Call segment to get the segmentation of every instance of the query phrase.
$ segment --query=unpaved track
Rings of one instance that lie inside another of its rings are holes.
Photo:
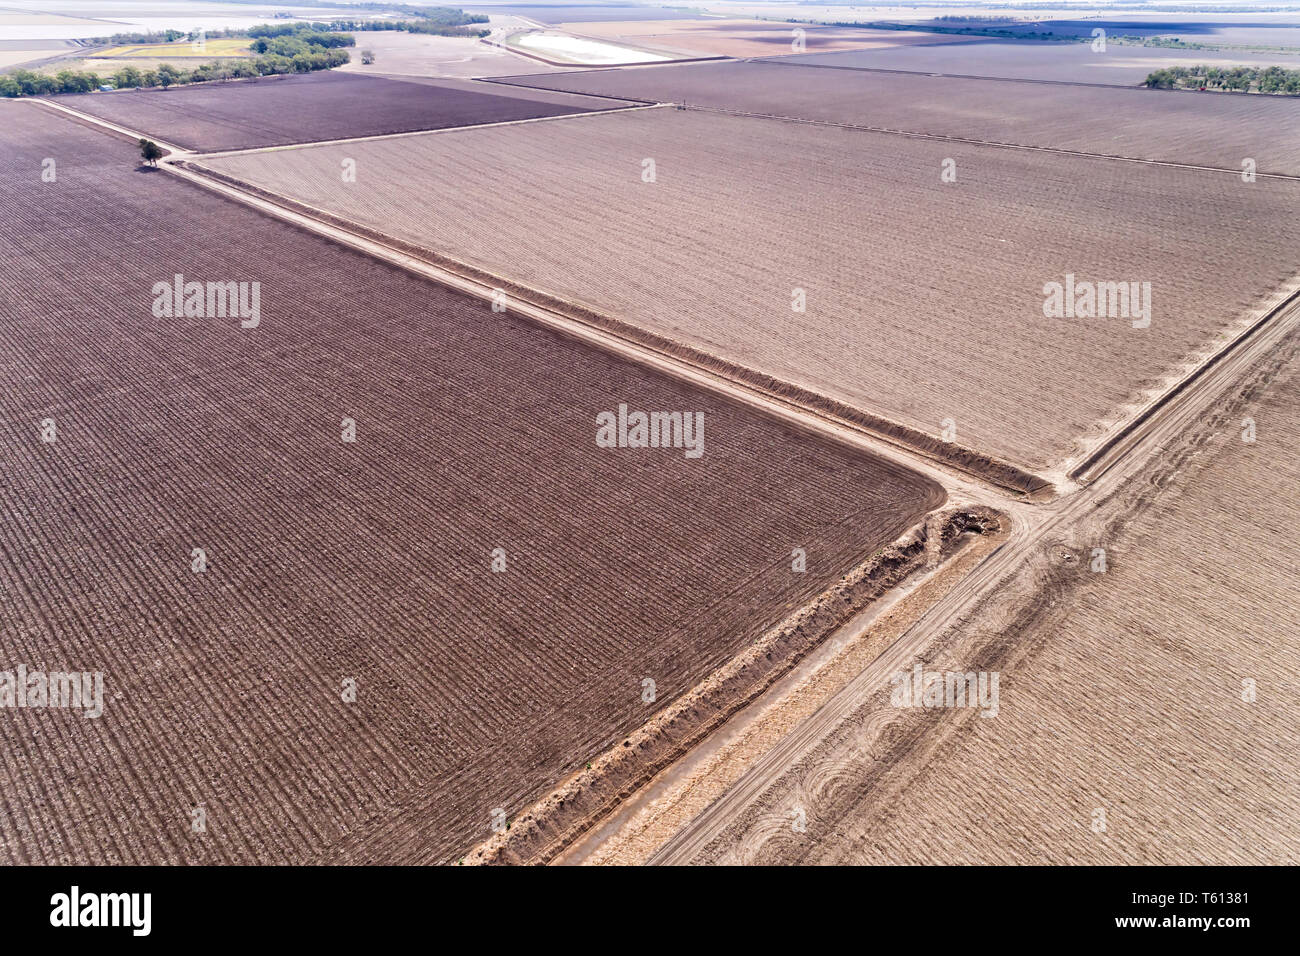
[[[457,264],[515,280],[555,301],[617,322],[624,338],[670,340],[696,364],[726,364],[761,387],[856,412],[878,431],[910,429],[916,445],[939,445],[942,422],[952,419],[960,449],[1033,474],[1016,476],[1021,488],[1081,452],[1173,373],[1252,320],[1257,309],[1300,269],[1300,226],[1284,212],[1300,202],[1299,180],[1240,181],[1239,175],[962,144],[686,110],[651,109],[515,128],[475,129],[411,139],[226,157],[201,164],[242,188],[326,212],[340,224],[455,269]],[[1068,274],[1150,278],[1156,329],[1136,332],[1125,322],[1044,318],[1043,281]],[[341,160],[383,173],[345,189],[334,187]],[[964,172],[946,192],[936,171],[945,154]],[[1189,257],[1185,237],[1207,229],[1221,238]],[[659,173],[654,186],[642,183],[635,156],[653,157]],[[925,283],[914,281],[919,261],[944,263]],[[729,163],[748,172],[738,179],[718,173]],[[806,291],[806,309],[790,301],[793,288]],[[925,220],[943,229],[904,227]]]
[[[932,564],[845,623],[819,649],[687,755],[625,801],[610,818],[575,842],[554,861],[566,865],[639,864],[693,817],[702,812],[740,778],[755,761],[783,739],[904,634],[935,601],[1009,538],[1009,529],[1005,526],[964,544],[946,560],[935,554]]]
[[[782,778],[788,769],[823,742],[866,701],[888,684],[891,675],[905,669],[936,639],[967,614],[1058,535],[1083,518],[1123,486],[1137,479],[1171,443],[1199,421],[1228,389],[1300,325],[1300,299],[1293,297],[1241,344],[1212,365],[1188,387],[1168,401],[1090,469],[1091,483],[1037,511],[1026,524],[1024,512],[1017,515],[1016,537],[988,557],[918,622],[903,638],[758,762],[724,795],[662,846],[647,862],[658,865],[682,865],[692,861],[739,816]]]
[[[692,864],[993,863],[1146,864],[1273,863],[1297,860],[1300,794],[1294,749],[1295,695],[1300,664],[1290,633],[1292,621],[1296,464],[1287,453],[1299,431],[1300,334],[1294,331],[1266,351],[1183,432],[1167,436],[1144,470],[1050,538],[979,609],[936,640],[923,659],[926,668],[1001,672],[1004,712],[986,725],[974,709],[898,710],[884,686],[725,827]],[[1269,685],[1257,702],[1239,695],[1234,685],[1246,675]],[[1103,543],[1113,562],[1107,574],[1091,574],[1089,552]],[[1243,415],[1260,419],[1263,445],[1242,440]],[[804,808],[809,826],[800,834],[790,824],[792,809]],[[1111,812],[1110,828],[1094,830],[1098,807]]]

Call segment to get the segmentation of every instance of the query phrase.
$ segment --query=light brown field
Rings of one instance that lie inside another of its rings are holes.
[[[224,157],[207,162],[214,169],[402,239],[935,436],[951,418],[958,442],[1034,469],[1048,468],[1076,452],[1182,362],[1198,356],[1300,270],[1300,183],[1262,180],[1246,186],[1239,176],[659,108],[516,126]],[[1043,318],[1043,285],[1068,273],[1101,280],[1152,282],[1152,328],[1134,330],[1127,319],[1071,320]],[[339,189],[337,169],[346,156],[367,172],[354,186]],[[940,183],[943,159],[955,160],[958,183]],[[656,161],[656,182],[641,181],[645,157]],[[806,312],[793,311],[793,289],[805,290]]]
[[[56,52],[48,49],[0,49],[0,70],[12,67],[20,66],[25,63],[50,57]]]
[[[1300,650],[1295,639],[1295,568],[1299,565],[1300,463],[1292,452],[1300,440],[1300,343],[1293,334],[1211,418],[1164,449],[1154,468],[1048,547],[1012,586],[955,629],[950,643],[929,653],[926,668],[1000,669],[1000,713],[986,720],[967,711],[891,711],[886,688],[741,814],[694,859],[697,863],[978,864],[1294,864],[1300,860],[1300,754],[1294,743],[1300,718]],[[790,812],[799,806],[807,813],[807,833],[793,833]],[[1096,547],[1106,548],[1107,571],[1090,570]],[[1256,423],[1256,442],[1242,441],[1246,418]]]
[[[888,48],[898,46],[954,41],[953,37],[921,32],[858,29],[740,19],[677,20],[588,22],[562,24],[557,28],[573,34],[612,40],[639,41],[698,55],[715,55],[741,57],[768,56],[799,52],[809,53]],[[792,47],[796,27],[804,32],[805,49],[796,51]]]
[[[102,20],[74,16],[40,12],[28,13],[24,12],[0,11],[0,29],[11,27],[50,26],[102,26]]]
[[[512,78],[509,84],[658,102],[671,102],[822,122],[949,136],[976,141],[1033,146],[1240,170],[1244,156],[1255,159],[1259,171],[1300,175],[1300,103],[1286,97],[1199,95],[1145,89],[1040,83],[839,69],[801,65],[803,61],[766,59],[759,61],[714,61],[651,69],[605,70]],[[1105,116],[1105,121],[1079,123],[1079,116]]]
[[[119,45],[97,51],[96,58],[109,60],[122,59],[158,58],[165,59],[173,58],[190,59],[197,58],[252,57],[251,41],[246,38],[213,38],[200,44],[189,40],[181,40],[172,42]]]
[[[501,47],[485,44],[476,39],[412,34],[399,31],[373,31],[358,34],[351,61],[338,69],[347,72],[434,77],[477,77],[519,74],[560,72],[562,68],[550,66],[533,59],[516,55]],[[361,51],[369,49],[375,54],[375,63],[368,65],[361,63]]]
[[[1093,52],[1089,43],[1008,40],[946,44],[916,44],[886,48],[819,53],[814,50],[794,61],[843,68],[942,74],[961,77],[988,77],[1064,83],[1140,86],[1151,71],[1174,66],[1193,66],[1199,64],[1229,68],[1237,66],[1300,68],[1300,58],[1295,52],[1259,53],[1228,51],[1197,51],[1109,44],[1105,53]]]
[[[62,58],[37,65],[34,69],[38,72],[54,75],[65,70],[81,71],[85,70],[97,73],[106,82],[111,82],[114,74],[125,67],[130,66],[142,72],[156,70],[164,63],[184,69],[187,62],[192,66],[198,63],[216,62],[233,65],[241,58],[232,56],[209,56],[196,61],[181,59],[175,56],[159,57],[108,58],[90,57],[83,58],[77,57]]]

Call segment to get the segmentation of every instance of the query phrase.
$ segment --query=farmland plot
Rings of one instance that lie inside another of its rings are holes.
[[[1294,742],[1300,715],[1300,650],[1295,639],[1295,568],[1300,565],[1296,485],[1300,482],[1300,346],[1293,337],[1259,377],[1247,386],[1248,403],[1223,408],[1203,427],[1163,453],[1168,462],[1058,539],[1035,573],[955,630],[957,642],[972,638],[993,648],[993,656],[954,659],[1001,671],[997,716],[985,720],[967,710],[934,710],[912,746],[890,746],[873,734],[878,715],[889,711],[890,686],[833,736],[838,740],[795,767],[694,861],[735,863],[1276,865],[1300,862],[1300,754]],[[787,811],[793,801],[807,808],[807,834],[791,835]],[[923,724],[923,712],[896,711],[895,742],[912,737],[904,720]],[[1095,571],[1096,547],[1104,547],[1105,570]]]
[[[58,103],[187,149],[208,151],[268,146],[500,122],[608,109],[609,102],[577,96],[483,86],[459,80],[398,79],[327,72],[217,84],[204,84],[167,90],[134,90],[59,97]]]
[[[1105,16],[1074,19],[1058,10],[1049,18],[1015,23],[1004,21],[998,28],[1021,34],[1050,33],[1057,37],[1075,37],[1090,41],[1096,28],[1104,29],[1109,37],[1163,37],[1210,48],[1227,47],[1266,49],[1279,51],[1300,50],[1300,27],[1273,14],[1212,14],[1162,10],[1156,19],[1148,13],[1109,13]],[[942,22],[933,19],[930,24],[944,26]]]
[[[479,13],[500,17],[519,17],[550,24],[565,22],[637,21],[652,19],[698,19],[699,14],[680,8],[651,5],[584,3],[568,5],[535,2],[531,3],[485,3],[463,7],[468,13]]]
[[[1300,103],[1267,96],[1193,96],[1167,91],[1053,85],[801,67],[785,60],[686,64],[665,68],[587,71],[559,75],[504,78],[511,85],[743,111],[824,122],[916,132],[988,142],[1048,147],[1114,156],[1240,169],[1244,156],[1254,159],[1258,171],[1300,175]]]
[[[1300,56],[1289,53],[1248,53],[1168,49],[1107,44],[1104,51],[1094,51],[1091,43],[986,40],[947,44],[920,44],[854,51],[822,53],[810,52],[791,61],[839,67],[1056,82],[1130,86],[1139,86],[1152,71],[1177,66],[1207,65],[1225,67],[1241,66],[1264,67],[1276,65],[1291,69],[1300,68]]]
[[[336,69],[341,72],[385,75],[468,78],[523,73],[541,73],[558,72],[562,69],[516,55],[504,48],[483,43],[476,39],[410,33],[402,31],[371,31],[358,41],[356,50],[350,62]],[[364,64],[360,54],[363,49],[374,53],[374,63]]]
[[[561,28],[576,34],[679,50],[696,55],[745,56],[776,56],[800,52],[821,52],[886,47],[916,43],[953,42],[953,38],[932,33],[821,26],[804,23],[795,24],[756,20],[707,18],[697,20],[687,19],[589,23],[581,22],[563,24]]]
[[[1186,359],[1194,358],[1300,270],[1300,183],[1262,180],[1247,185],[1237,176],[668,109],[653,109],[504,128],[458,131],[347,146],[366,180],[351,191],[335,184],[344,149],[327,146],[216,158],[211,168],[792,384],[922,431],[1039,470],[1071,456]],[[1070,275],[1097,281],[1149,281],[1153,315],[1149,328],[1132,327],[1140,318],[1046,319],[1045,285]],[[941,181],[948,160],[957,181]]]
[[[540,57],[547,62],[577,65],[613,65],[671,61],[682,57],[668,50],[655,50],[549,31],[530,30],[525,32],[513,34],[506,38],[505,43],[512,51]]]
[[[943,501],[942,489],[911,471],[777,425],[762,415],[570,340],[166,175],[136,170],[133,147],[32,104],[0,104],[0,237],[13,252],[0,267],[0,480],[7,519],[0,528],[0,670],[101,672],[103,715],[0,706],[0,860],[10,863],[445,861],[487,834],[495,808],[511,814],[695,685],[707,673]],[[702,451],[598,447],[595,416],[619,407],[703,413]],[[154,311],[176,273],[188,281],[260,283],[255,328],[232,316],[169,318]],[[807,572],[792,573],[792,548],[806,550]],[[43,182],[44,159],[55,159],[56,179]]]

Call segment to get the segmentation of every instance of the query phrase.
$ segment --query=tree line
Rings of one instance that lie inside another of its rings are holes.
[[[469,14],[460,8],[438,7],[408,7],[399,5],[402,11],[412,15],[413,19],[400,21],[384,20],[336,20],[317,22],[296,21],[283,23],[259,24],[246,28],[231,28],[207,30],[203,34],[207,39],[247,37],[256,40],[308,35],[314,36],[312,44],[326,46],[352,46],[352,42],[340,43],[326,41],[324,37],[352,32],[399,31],[418,33],[440,33],[457,36],[475,35],[475,31],[468,31],[459,28],[490,22],[487,15]],[[105,39],[87,39],[80,42],[97,45],[106,44],[112,46],[163,43],[199,39],[199,31],[164,30],[115,34]],[[477,35],[482,35],[489,31],[478,31]]]
[[[323,49],[334,49],[355,46],[355,39],[350,33],[334,32],[300,32],[292,35],[271,37],[258,37],[251,42],[251,49],[257,54],[270,54],[290,57]]]
[[[1186,89],[1190,88],[1289,95],[1300,95],[1300,70],[1290,70],[1275,65],[1266,68],[1250,67],[1234,67],[1226,68],[1206,66],[1171,67],[1155,71],[1148,75],[1143,84],[1149,88],[1168,89]]]
[[[155,69],[142,70],[133,66],[126,66],[103,78],[97,72],[65,70],[53,75],[19,69],[0,76],[0,96],[12,97],[91,92],[107,84],[119,89],[159,87],[262,76],[311,72],[341,66],[351,60],[346,49],[309,47],[307,51],[289,55],[270,53],[256,57],[207,62],[187,70],[164,62]]]
[[[384,30],[466,37],[487,36],[488,30],[471,30],[471,26],[488,22],[488,16],[468,13],[458,8],[396,5],[398,10],[418,18],[404,21],[343,21],[260,24],[247,28],[187,32],[175,30],[156,32],[115,34],[107,39],[108,45],[140,45],[206,39],[249,37],[255,57],[214,60],[186,70],[164,62],[155,69],[142,70],[128,65],[104,77],[93,71],[64,70],[54,74],[18,69],[0,75],[0,97],[87,93],[109,84],[118,89],[164,87],[193,83],[292,73],[305,73],[341,66],[351,60],[344,48],[356,46],[353,31],[367,32]],[[365,7],[394,7],[378,4],[361,4]]]

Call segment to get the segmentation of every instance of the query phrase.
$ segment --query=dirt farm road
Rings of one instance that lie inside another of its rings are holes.
[[[858,707],[889,682],[891,675],[905,668],[939,635],[982,601],[1059,530],[1081,520],[1123,485],[1138,480],[1170,443],[1193,427],[1239,379],[1300,325],[1300,297],[1293,295],[1252,328],[1251,334],[1216,361],[1212,360],[1189,386],[1167,400],[1140,425],[1089,467],[1090,482],[1035,511],[1036,521],[1018,522],[1011,541],[990,555],[934,606],[897,642],[817,712],[758,761],[726,793],[667,842],[647,862],[656,866],[688,863],[751,803],[782,777],[786,769],[807,754]]]

